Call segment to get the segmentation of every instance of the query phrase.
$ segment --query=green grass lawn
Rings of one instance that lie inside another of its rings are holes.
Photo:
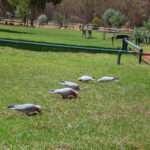
[[[81,150],[90,150],[129,149],[131,150],[136,149],[150,149],[150,145],[149,141],[150,137],[150,70],[149,66],[144,64],[138,65],[137,62],[137,58],[133,56],[123,56],[122,61],[122,65],[118,66],[116,64],[116,56],[114,55],[101,54],[50,52],[40,52],[24,50],[7,47],[0,47],[0,99],[1,103],[0,108],[0,149],[21,150]],[[86,84],[82,83],[80,87],[88,87],[88,89],[80,92],[80,98],[69,101],[62,100],[58,95],[49,95],[47,90],[62,87],[57,83],[62,80],[69,80],[77,82],[78,77],[85,74],[92,75],[98,78],[104,75],[109,75],[118,76],[121,80],[118,82],[106,83],[92,83]],[[15,104],[18,103],[33,103],[42,105],[43,109],[43,115],[32,117],[28,117],[20,113],[7,109],[8,104]],[[38,34],[36,29],[26,29],[29,31]],[[30,35],[25,34],[25,38],[30,39]],[[36,40],[40,40],[40,37],[35,36]],[[47,30],[38,29],[46,33]],[[45,37],[41,35],[41,42]],[[79,35],[79,33],[73,32],[74,35]],[[24,38],[22,34],[19,38]],[[49,38],[52,39],[52,38],[49,34]],[[11,37],[11,33],[8,37]]]
[[[117,55],[80,53],[46,51],[46,52],[32,50],[32,48],[26,49],[6,47],[0,46],[0,99],[1,103],[0,108],[0,149],[21,150],[80,150],[119,149],[150,149],[149,141],[150,137],[150,69],[148,65],[144,64],[138,65],[138,61],[136,57],[132,56],[122,56],[122,65],[118,66],[116,64]],[[42,29],[7,26],[0,25],[0,38],[6,38],[24,40],[70,44],[84,45],[106,47],[112,47],[111,40],[112,34],[107,34],[107,40],[103,40],[103,34],[94,31],[93,39],[83,39],[78,31],[51,29]],[[120,77],[120,82],[104,83],[92,83],[86,84],[80,83],[82,88],[86,87],[88,89],[80,92],[80,98],[70,101],[64,101],[58,96],[48,94],[48,90],[62,87],[57,83],[62,80],[69,80],[77,82],[78,77],[86,74],[94,76],[98,78],[105,75],[111,75]],[[28,117],[20,113],[6,109],[8,105],[18,103],[34,103],[43,106],[43,115],[32,117]],[[116,40],[114,47],[121,47],[121,42]],[[147,46],[143,48],[148,51],[150,47]]]
[[[106,36],[106,40],[103,40],[103,33],[98,32],[94,32],[93,35],[93,39],[86,39],[82,38],[81,33],[80,31],[69,30],[51,29],[35,28],[8,26],[0,25],[0,38],[8,38],[13,39],[26,40],[44,42],[61,43],[66,44],[70,44],[83,45],[92,46],[105,47],[112,48],[112,43],[111,39],[112,35],[111,33],[107,33]],[[116,40],[114,44],[113,48],[121,48],[122,46],[122,42]],[[142,45],[142,47],[144,50],[145,51],[150,51],[150,45]]]
[[[81,33],[80,31],[67,30],[53,29],[30,28],[9,26],[2,26],[1,24],[0,29],[0,38],[7,38],[16,39],[27,40],[45,42],[59,43],[68,44],[87,45],[93,46],[108,47],[112,47],[111,40],[110,41],[112,34],[107,34],[107,39],[110,39],[108,40],[103,40],[103,37],[101,33],[94,32],[93,35],[93,39],[86,39],[82,38]],[[116,42],[116,45],[114,46],[120,46],[120,42]]]

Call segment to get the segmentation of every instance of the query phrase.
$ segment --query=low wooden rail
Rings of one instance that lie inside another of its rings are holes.
[[[29,48],[33,47],[33,45],[35,49],[42,48],[40,49],[44,48],[56,51],[75,52],[80,52],[97,53],[104,53],[117,54],[117,64],[121,64],[121,58],[122,54],[137,55],[139,55],[139,63],[141,60],[141,56],[142,56],[140,52],[132,51],[128,51],[120,49],[110,48],[95,47],[87,46],[74,45],[64,44],[52,43],[40,42],[26,41],[22,40],[4,39],[0,38],[0,45],[5,46],[12,46],[19,47],[20,49],[21,45],[23,49],[25,45],[26,46],[29,46]]]
[[[44,47],[48,49],[51,48],[59,51],[59,50],[63,51],[67,51],[82,52],[100,53],[113,53],[115,54],[119,52],[117,51],[122,51],[122,53],[127,54],[133,53],[135,52],[131,52],[129,53],[118,48],[119,49],[111,48],[96,47],[88,46],[84,46],[68,44],[62,44],[54,43],[38,42],[28,41],[22,40],[8,39],[4,39],[0,38],[0,44],[2,45],[11,46],[9,45],[14,45],[19,47],[20,46],[35,46],[35,48],[38,48],[40,45],[40,47]]]

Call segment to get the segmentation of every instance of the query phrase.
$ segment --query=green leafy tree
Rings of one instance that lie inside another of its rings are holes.
[[[148,20],[144,22],[144,26],[146,29],[146,30],[150,31],[150,17]]]
[[[24,25],[27,25],[28,19],[30,15],[30,10],[28,6],[29,2],[29,0],[23,0],[25,1],[21,1],[17,2],[20,3],[16,5],[16,9],[15,13],[16,11],[16,16],[22,19],[23,19]]]
[[[142,33],[140,29],[138,28],[134,28],[132,36],[134,40],[137,45],[141,45],[140,44],[142,37]]]

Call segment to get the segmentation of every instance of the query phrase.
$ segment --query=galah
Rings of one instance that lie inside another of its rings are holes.
[[[118,77],[106,76],[104,76],[102,77],[96,81],[100,82],[104,82],[111,81],[118,80]]]
[[[28,104],[15,104],[13,105],[9,105],[8,108],[14,110],[22,112],[29,116],[36,115],[39,113],[41,113],[41,106],[40,105]]]
[[[96,79],[94,77],[86,75],[82,76],[77,80],[85,82],[91,81],[94,81]]]
[[[79,84],[69,81],[61,81],[60,84],[66,87],[71,88],[78,91],[80,90],[80,88]]]
[[[49,90],[49,92],[47,93],[54,94],[59,94],[63,97],[62,98],[66,99],[64,98],[77,98],[78,96],[78,92],[75,90],[71,88],[60,88],[62,89]]]

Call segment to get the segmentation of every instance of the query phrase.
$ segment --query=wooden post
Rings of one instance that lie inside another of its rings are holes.
[[[120,65],[121,63],[121,51],[118,52],[117,64]]]
[[[103,40],[106,40],[106,31],[103,31]]]
[[[138,55],[139,55],[139,59],[138,60],[140,65],[142,61],[143,49],[140,49]]]
[[[114,48],[114,40],[115,36],[112,36],[112,45]]]
[[[127,51],[128,49],[128,44],[125,40],[127,39],[125,38],[123,38],[122,41],[122,50],[123,50]]]

